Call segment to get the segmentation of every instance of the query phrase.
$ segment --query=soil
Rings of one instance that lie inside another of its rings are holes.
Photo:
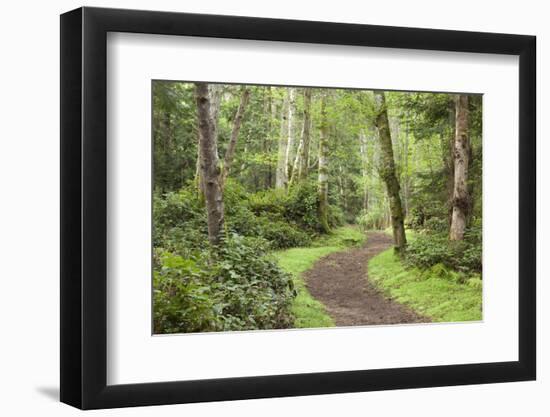
[[[304,273],[306,285],[311,295],[326,306],[328,314],[334,319],[336,326],[374,325],[408,323],[425,323],[431,321],[427,318],[419,315],[409,308],[386,297],[368,280],[367,264],[369,259],[392,246],[392,238],[384,234],[372,232],[368,236],[367,242],[364,246],[330,254],[317,261],[313,268]]]

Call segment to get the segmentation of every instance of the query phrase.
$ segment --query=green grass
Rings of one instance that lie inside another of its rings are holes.
[[[365,235],[358,229],[350,226],[346,226],[336,229],[330,234],[317,239],[313,242],[312,246],[303,248],[294,248],[276,252],[275,255],[280,266],[286,271],[292,274],[297,292],[297,296],[294,300],[292,307],[292,311],[296,318],[295,323],[295,328],[335,327],[335,324],[332,318],[327,314],[325,306],[320,302],[314,299],[308,291],[301,274],[311,268],[318,259],[331,253],[343,250],[348,247],[360,245],[365,239]]]
[[[395,255],[393,249],[388,249],[370,260],[368,267],[369,279],[387,294],[398,302],[407,305],[419,313],[429,317],[436,322],[478,321],[482,319],[482,287],[480,278],[471,278],[464,283],[459,282],[457,274],[447,270],[441,265],[436,265],[430,269],[422,271],[416,268],[405,268],[397,255]]]

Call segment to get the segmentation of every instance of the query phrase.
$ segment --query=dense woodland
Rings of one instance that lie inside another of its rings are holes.
[[[435,269],[461,282],[481,274],[482,177],[482,96],[473,95],[238,85],[154,81],[153,86],[154,197],[154,332],[159,333],[282,328],[295,327],[296,316],[291,307],[296,294],[293,278],[279,266],[272,253],[286,248],[307,247],[346,224],[362,230],[386,230],[392,234],[396,255],[406,268]]]

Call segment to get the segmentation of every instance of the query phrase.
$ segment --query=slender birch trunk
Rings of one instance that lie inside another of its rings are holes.
[[[330,231],[328,220],[328,122],[326,108],[326,95],[323,93],[321,104],[321,121],[320,128],[319,151],[318,182],[318,187],[319,207],[318,211],[319,215],[319,222],[323,231],[328,234]]]
[[[404,218],[400,194],[400,186],[397,178],[390,129],[384,92],[376,91],[374,94],[377,114],[376,117],[376,124],[381,152],[381,161],[379,168],[379,172],[386,185],[390,211],[391,222],[393,231],[394,243],[396,251],[402,253],[406,246],[406,239],[404,225]]]
[[[287,128],[287,143],[285,157],[285,166],[287,182],[290,177],[292,173],[291,171],[292,167],[291,163],[292,159],[292,154],[294,146],[293,121],[294,117],[295,99],[295,88],[289,88],[289,101],[288,105]]]
[[[286,164],[286,158],[288,143],[288,123],[287,116],[289,105],[289,96],[287,92],[284,99],[281,111],[281,119],[279,140],[277,165],[276,176],[276,188],[281,189],[285,189],[287,185],[288,179],[286,175],[287,173]]]
[[[409,166],[409,132],[408,115],[407,113],[405,123],[405,130],[403,156],[403,192],[404,214],[405,219],[409,212],[409,199],[410,189]]]
[[[468,190],[468,170],[470,153],[469,134],[469,120],[468,99],[468,95],[458,95],[455,102],[456,110],[456,119],[455,137],[453,153],[454,161],[454,183],[452,205],[452,214],[450,232],[450,240],[463,240],[464,234],[470,203],[470,198]]]
[[[290,183],[291,185],[298,180],[301,180],[307,177],[308,173],[308,168],[311,122],[311,89],[305,87],[304,95],[303,125],[301,137],[294,161]]]
[[[367,213],[368,209],[369,198],[368,187],[368,147],[367,138],[364,132],[365,131],[361,131],[359,135],[360,143],[360,151],[362,158],[362,166],[363,188],[363,208]]]

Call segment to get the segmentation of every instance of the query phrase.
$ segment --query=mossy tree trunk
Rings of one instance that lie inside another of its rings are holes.
[[[224,225],[224,207],[220,175],[220,170],[217,149],[217,143],[215,122],[213,118],[208,83],[195,83],[195,96],[197,104],[197,113],[199,133],[200,157],[200,172],[203,183],[207,215],[208,231],[208,237],[211,244],[216,246],[220,243]]]
[[[385,96],[384,92],[376,91],[374,94],[376,106],[376,118],[375,122],[378,132],[381,153],[379,167],[379,173],[386,185],[388,200],[389,200],[390,214],[395,248],[397,252],[402,253],[406,246],[406,239],[404,225],[404,216],[400,194],[400,186],[397,178],[396,173],[392,142],[388,118]]]
[[[450,231],[449,236],[450,240],[463,240],[470,204],[470,197],[468,189],[468,170],[470,155],[469,132],[469,124],[468,95],[457,95],[455,103],[456,109],[455,121],[456,121],[454,146],[453,148],[454,170],[454,183],[452,203],[452,214]]]
[[[321,117],[319,142],[318,185],[319,206],[318,208],[319,222],[324,233],[329,233],[330,229],[328,219],[328,121],[326,109],[326,95],[324,92],[321,98]]]

